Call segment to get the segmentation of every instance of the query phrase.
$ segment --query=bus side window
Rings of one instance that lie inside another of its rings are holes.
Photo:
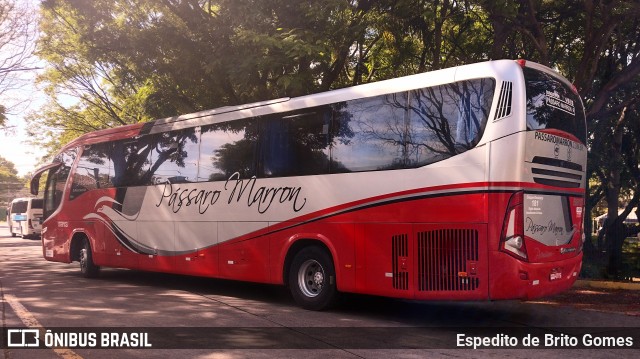
[[[70,198],[72,200],[84,193],[91,190],[112,187],[111,179],[112,175],[109,171],[112,169],[111,154],[111,148],[110,143],[100,143],[102,144],[86,145],[76,167],[73,177],[73,181],[71,189]]]
[[[112,151],[113,167],[114,168],[112,181],[115,187],[142,186],[151,184],[150,167],[150,154],[152,147],[151,140],[151,136],[144,136],[138,138],[114,142]]]
[[[466,151],[474,147],[482,135],[487,119],[496,82],[492,79],[477,79],[415,90],[410,92],[409,121],[407,148],[409,167],[415,167],[422,166],[445,159]]]
[[[237,171],[241,178],[250,178],[256,174],[255,152],[258,139],[258,131],[257,118],[249,118],[231,122],[204,126],[201,130],[201,138],[198,177],[198,181],[225,181]]]
[[[333,140],[331,151],[331,173],[385,170],[404,168],[405,163],[406,108],[407,96],[405,92],[348,101],[334,104]]]
[[[455,139],[456,143],[460,148],[458,154],[472,148],[478,143],[486,125],[495,88],[495,80],[487,78],[467,81],[458,82],[450,85],[454,91],[458,93],[459,98],[458,113],[456,117],[456,135]]]
[[[196,182],[198,170],[199,144],[200,128],[189,128],[184,130],[161,133],[154,136],[152,143],[150,174],[152,184]]]
[[[261,123],[259,160],[261,177],[277,177],[325,174],[329,172],[329,148],[328,138],[330,114],[330,107],[317,107],[302,111],[271,115],[265,118]]]

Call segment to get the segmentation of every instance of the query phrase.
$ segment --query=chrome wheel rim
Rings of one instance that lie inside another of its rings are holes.
[[[325,276],[326,278],[325,272],[321,264],[317,261],[313,259],[309,259],[302,264],[298,272],[298,284],[301,291],[306,297],[312,298],[317,296],[322,292]]]

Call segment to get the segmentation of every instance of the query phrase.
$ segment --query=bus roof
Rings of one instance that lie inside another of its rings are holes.
[[[135,123],[137,124],[132,124],[94,131],[84,134],[73,140],[63,147],[63,150],[81,144],[90,144],[103,142],[111,140],[132,137],[140,134],[141,128],[147,123]]]

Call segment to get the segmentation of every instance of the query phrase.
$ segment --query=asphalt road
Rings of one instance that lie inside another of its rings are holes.
[[[99,279],[85,279],[79,275],[78,265],[47,262],[42,258],[40,241],[9,237],[6,227],[0,227],[0,290],[2,314],[2,358],[99,358],[130,357],[265,358],[270,357],[338,358],[507,357],[547,358],[577,356],[584,358],[637,358],[640,353],[640,317],[516,301],[488,302],[419,302],[353,295],[345,296],[338,307],[330,311],[312,312],[298,308],[283,287],[115,269],[104,270]],[[49,337],[68,344],[52,348],[20,349],[19,328],[27,329],[25,343],[32,342],[35,331],[42,343],[49,329]],[[474,350],[468,346],[485,337],[489,345]],[[98,349],[104,336],[105,344],[129,348]],[[597,346],[612,339],[615,347]],[[520,348],[511,347],[515,338]],[[632,344],[632,349],[617,349]],[[145,345],[151,348],[130,348]]]

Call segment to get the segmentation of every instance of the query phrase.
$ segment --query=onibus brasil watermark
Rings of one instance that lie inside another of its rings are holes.
[[[55,348],[152,348],[152,344],[149,340],[149,334],[145,332],[124,332],[106,331],[102,332],[86,331],[60,331],[33,329],[7,329],[7,348],[40,348],[44,347]]]

